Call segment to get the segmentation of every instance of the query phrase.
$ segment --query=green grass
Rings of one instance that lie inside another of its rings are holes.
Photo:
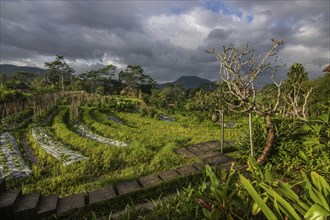
[[[99,135],[128,143],[129,147],[118,147],[97,142],[84,137],[76,133],[69,120],[69,108],[66,106],[61,106],[52,121],[52,124],[47,127],[50,134],[57,140],[61,142],[71,149],[80,153],[90,159],[78,162],[66,167],[57,160],[46,153],[35,143],[29,132],[27,134],[31,144],[34,153],[38,158],[40,162],[39,166],[33,166],[33,175],[23,180],[22,188],[24,193],[39,191],[45,195],[52,194],[63,196],[88,191],[105,186],[112,185],[118,182],[133,179],[153,173],[174,168],[179,166],[196,162],[199,159],[193,158],[184,158],[175,153],[175,149],[210,140],[219,139],[221,132],[219,125],[193,116],[174,115],[176,122],[166,122],[148,117],[143,117],[138,113],[102,112],[95,108],[87,107],[82,108],[82,122]],[[240,134],[239,129],[226,129],[225,137],[228,139],[234,140]],[[124,125],[108,120],[107,116],[111,114],[124,121]]]
[[[166,122],[148,117],[140,117],[140,113],[108,113],[108,115],[114,115],[126,123],[122,125],[107,119],[107,115],[102,113],[96,109],[88,108],[83,108],[83,121],[98,133],[104,136],[112,138],[116,137],[123,141],[127,141],[134,145],[143,145],[148,146],[151,148],[158,148],[166,146],[170,146],[174,149],[179,148],[206,141],[220,139],[221,135],[221,127],[217,124],[215,124],[210,121],[204,121],[194,116],[190,117],[185,116],[175,115],[176,121],[174,122]],[[237,140],[240,136],[240,129],[225,129],[225,140]]]

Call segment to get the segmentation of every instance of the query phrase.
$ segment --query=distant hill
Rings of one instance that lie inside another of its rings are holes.
[[[212,84],[213,83],[209,80],[196,76],[183,76],[176,80],[176,81],[157,85],[158,88],[163,88],[168,85],[181,84],[186,89],[195,89]]]
[[[0,64],[0,73],[11,74],[15,72],[22,71],[37,74],[43,74],[45,71],[46,70],[41,68],[35,67],[23,66],[19,66],[7,64]]]

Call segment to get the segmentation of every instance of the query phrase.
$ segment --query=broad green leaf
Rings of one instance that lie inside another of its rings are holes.
[[[305,172],[301,171],[301,173],[305,181],[305,189],[309,189],[312,185],[310,181],[310,178],[309,177]]]
[[[325,219],[330,216],[330,211],[325,209],[321,206],[318,204],[314,204],[306,213],[304,216],[305,219],[314,220],[321,220]]]
[[[231,166],[231,168],[228,176],[226,182],[226,186],[227,188],[231,187],[230,183],[234,174],[235,174],[235,170],[233,169],[234,163],[232,163]]]
[[[275,209],[274,212],[275,210],[275,215],[277,215],[278,219],[283,219],[282,215],[280,211],[279,205],[276,198],[273,199],[273,204]]]
[[[212,184],[215,188],[219,188],[219,181],[209,165],[207,165],[206,168],[206,173],[210,178]]]
[[[287,183],[278,183],[277,188],[283,195],[295,201],[299,201],[299,197],[291,188]]]
[[[279,183],[276,189],[277,189],[279,193],[286,198],[292,201],[292,204],[295,208],[300,214],[304,215],[309,208],[309,206],[300,200],[299,196],[293,191],[287,183]]]
[[[311,178],[313,183],[317,188],[320,192],[323,192],[325,197],[327,197],[329,195],[330,191],[330,187],[326,180],[321,176],[319,174],[315,172],[311,172]]]
[[[249,193],[250,195],[256,203],[257,203],[261,210],[267,218],[267,219],[272,220],[278,219],[277,218],[273,212],[270,209],[267,205],[262,199],[256,191],[251,184],[249,180],[247,180],[244,176],[240,176],[240,179],[244,187]]]
[[[310,195],[316,203],[318,203],[326,209],[329,210],[329,206],[328,203],[324,197],[321,192],[319,192],[316,188],[312,187],[311,187],[309,191],[307,191],[311,194]]]
[[[257,215],[261,210],[261,209],[258,204],[259,203],[254,202],[252,206],[252,213],[253,215]],[[266,196],[261,200],[263,200],[265,204],[266,204],[266,203],[268,199],[268,197]]]
[[[278,201],[279,205],[281,205],[281,211],[285,214],[291,219],[300,219],[300,217],[295,210],[290,204],[288,201],[287,201],[276,192],[272,189],[269,188],[264,185],[266,184],[260,184],[260,185],[268,194],[270,196],[275,200],[273,201]]]
[[[223,196],[221,192],[217,189],[211,186],[210,191],[211,189],[212,194],[215,198],[217,201],[222,201]]]

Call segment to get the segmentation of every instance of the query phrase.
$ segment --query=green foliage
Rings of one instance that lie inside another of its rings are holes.
[[[196,199],[200,196],[202,188],[201,190],[200,186],[198,189],[192,188],[190,184],[187,188],[183,188],[182,190],[178,190],[174,198],[168,201],[163,202],[159,199],[158,201],[154,201],[154,207],[151,214],[147,215],[147,219],[197,219],[202,218],[202,211],[200,207],[196,206]]]
[[[108,94],[114,91],[107,91],[108,89],[111,90],[112,83],[117,67],[111,64],[96,70],[91,70],[87,72],[83,73],[79,75],[79,79],[75,82],[75,86],[77,86],[80,90],[84,90],[93,93],[95,92],[99,94]]]
[[[56,85],[62,89],[64,92],[64,86],[70,82],[72,74],[74,73],[74,70],[65,62],[64,57],[60,55],[56,55],[55,60],[52,62],[46,62],[45,65],[48,68],[46,72],[45,77],[46,82],[52,85]]]
[[[207,91],[201,90],[195,93],[195,95],[190,99],[188,101],[186,105],[186,108],[190,110],[200,110],[209,112],[213,112],[218,109],[218,110],[222,109],[221,110],[225,108],[225,106],[223,98],[223,94],[220,89],[219,87],[218,89],[217,89],[213,91]]]
[[[288,79],[290,83],[294,83],[294,84],[303,82],[304,81],[308,80],[308,74],[305,70],[304,66],[303,65],[299,63],[294,63],[290,68],[288,73],[287,74],[289,79]]]
[[[237,178],[239,177],[232,167],[228,173],[224,170],[222,170],[221,175],[219,179],[208,165],[206,167],[206,174],[210,179],[209,193],[202,199],[197,200],[198,204],[203,208],[203,212],[204,216],[208,219],[234,219],[235,216],[238,216],[238,210],[243,209],[244,205],[243,201],[238,195]],[[206,189],[206,183],[203,183],[202,188]]]
[[[9,116],[5,118],[1,119],[0,128],[0,132],[7,130],[7,131],[11,130],[18,129],[25,127],[31,120],[33,113],[32,109],[28,109],[28,110],[23,111],[13,115]]]
[[[97,108],[81,108],[81,121],[97,134],[106,137],[128,143],[129,147],[116,147],[100,143],[84,137],[75,132],[75,128],[69,118],[69,106],[61,106],[53,115],[52,111],[37,118],[41,121],[48,118],[45,124],[49,134],[56,140],[61,142],[67,147],[89,158],[89,159],[64,167],[58,160],[52,157],[36,144],[33,137],[27,131],[27,136],[34,155],[38,158],[39,166],[33,166],[33,175],[16,184],[23,184],[23,193],[39,191],[45,195],[52,194],[57,194],[61,196],[77,193],[113,184],[124,180],[128,180],[159,171],[170,169],[181,165],[194,163],[197,159],[182,158],[173,150],[189,145],[205,141],[217,139],[220,135],[219,126],[212,123],[198,118],[179,115],[172,116],[178,120],[171,123],[148,117],[141,117],[139,113],[132,113],[109,111],[110,102],[111,98],[104,100],[104,104]],[[123,124],[117,123],[108,119],[108,115],[112,115],[122,120]],[[232,130],[231,134],[237,134],[236,128]],[[69,97],[66,102],[71,102]],[[25,133],[22,129],[21,136]],[[131,102],[136,103],[132,98]]]
[[[325,115],[319,119],[308,122],[294,121],[292,119],[278,118],[274,119],[276,129],[277,141],[275,142],[269,155],[267,161],[271,163],[280,173],[298,177],[300,175],[296,171],[302,170],[306,172],[311,171],[316,171],[321,174],[325,174],[329,172],[330,168],[330,163],[328,159],[329,145],[329,125],[328,116]],[[255,155],[256,157],[261,154],[267,136],[267,132],[260,118],[256,118],[253,123],[253,139]],[[238,145],[238,156],[243,159],[247,159],[249,152],[249,135],[246,131],[246,133]]]
[[[325,114],[329,111],[330,103],[329,95],[330,93],[330,86],[329,88],[330,82],[330,74],[329,72],[324,74],[324,76],[319,78],[312,81],[308,81],[308,83],[306,83],[306,87],[314,87],[313,92],[310,97],[309,100],[309,114],[314,117],[324,114]]]
[[[119,74],[119,80],[122,81],[125,86],[128,87],[140,89],[141,91],[145,93],[150,94],[151,90],[155,85],[155,81],[148,75],[144,74],[144,70],[143,70],[142,66],[136,65],[128,65],[125,70],[126,71],[121,71]]]
[[[138,102],[133,100],[127,99],[111,98],[107,100],[106,107],[114,111],[121,112],[132,112],[136,110],[137,108]]]
[[[174,108],[179,109],[183,107],[186,100],[186,92],[182,85],[173,84],[175,85],[170,84],[172,85],[168,85],[161,89],[156,89],[152,90],[152,92],[150,96],[146,96],[145,95],[144,100],[147,104],[157,108],[166,108],[171,104]]]
[[[315,172],[306,173],[302,172],[305,181],[301,185],[303,191],[299,194],[292,190],[292,186],[284,182],[275,180],[275,178],[271,173],[271,168],[268,167],[261,169],[253,158],[249,158],[249,168],[255,178],[252,183],[243,176],[240,176],[241,183],[255,202],[253,206],[253,214],[258,214],[261,210],[268,219],[285,219],[285,215],[290,219],[326,219],[330,214],[329,204],[330,198],[330,186],[324,178]]]
[[[5,103],[18,102],[23,102],[27,100],[27,96],[24,94],[16,90],[7,89],[3,87],[0,87],[0,105]],[[2,115],[2,112],[1,113]]]
[[[140,116],[143,117],[147,116],[151,118],[155,118],[155,119],[157,118],[159,114],[157,110],[154,108],[143,108],[141,111]]]

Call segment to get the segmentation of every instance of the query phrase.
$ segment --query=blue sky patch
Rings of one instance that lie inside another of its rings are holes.
[[[210,1],[205,1],[203,5],[208,10],[217,13],[221,12],[225,15],[235,15],[239,17],[242,17],[242,12],[238,10],[234,10],[234,9],[228,6],[222,2],[218,1],[212,1],[208,0]]]
[[[251,23],[252,22],[254,18],[253,15],[250,15],[246,16],[246,17],[249,23]]]

